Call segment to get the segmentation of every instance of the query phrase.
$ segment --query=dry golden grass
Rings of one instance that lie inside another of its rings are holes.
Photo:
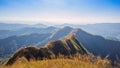
[[[29,63],[26,59],[22,58],[17,61],[16,62],[16,63],[10,66],[0,66],[0,68],[112,68],[110,61],[106,59],[102,59],[99,57],[94,58],[94,59],[88,56],[84,55],[85,56],[75,56],[69,59],[62,56],[58,57],[60,58],[54,59],[56,58],[51,59],[37,60],[38,61],[33,60],[32,59]]]

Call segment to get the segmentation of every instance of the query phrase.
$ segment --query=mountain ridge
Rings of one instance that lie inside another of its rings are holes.
[[[79,41],[86,47],[84,48],[86,48],[92,53],[95,55],[101,55],[102,58],[106,57],[109,53],[110,56],[108,58],[113,61],[117,60],[116,59],[116,56],[114,55],[118,55],[120,58],[120,52],[119,54],[120,47],[119,49],[120,45],[120,42],[118,41],[110,40],[106,39],[103,37],[96,35],[89,34],[89,33],[84,31],[84,30],[77,28],[74,29],[73,27],[71,30],[71,27],[65,27],[63,28],[62,29],[63,32],[61,34],[63,35],[59,35],[59,34],[61,31],[61,30],[57,30],[59,31],[54,34],[55,35],[60,37],[64,37],[63,38],[70,34],[74,34],[78,40]],[[55,39],[59,39],[61,38],[57,38]],[[67,28],[68,32],[66,30]],[[65,28],[65,30],[63,29]]]
[[[12,56],[5,64],[6,65],[13,65],[11,64],[15,63],[16,60],[22,57],[25,57],[28,61],[33,58],[33,59],[37,59],[35,60],[40,59],[46,58],[50,59],[51,57],[51,55],[55,55],[55,57],[59,56],[59,54],[66,56],[70,56],[74,55],[78,53],[84,55],[82,54],[86,54],[89,55],[88,51],[83,48],[83,46],[81,46],[81,45],[77,40],[73,34],[69,36],[67,36],[68,38],[63,39],[65,40],[59,40],[51,41],[47,44],[44,46],[39,48],[39,49],[35,47],[30,47],[32,46],[22,48],[16,51]]]

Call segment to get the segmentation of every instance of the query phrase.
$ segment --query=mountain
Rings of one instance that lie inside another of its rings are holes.
[[[49,41],[59,39],[61,39],[65,37],[70,34],[74,34],[78,40],[79,41],[92,53],[95,55],[99,55],[103,57],[103,58],[108,55],[110,56],[108,58],[113,61],[118,59],[116,59],[116,56],[120,57],[120,52],[119,54],[120,48],[120,42],[119,41],[109,40],[104,38],[100,36],[90,34],[86,32],[81,29],[74,29],[70,27],[66,26],[68,27],[65,27],[53,33],[51,37],[50,35]],[[38,47],[40,45],[39,43]]]
[[[13,24],[5,23],[0,22],[0,30],[10,30],[14,31],[24,28],[45,28],[49,27],[49,26],[42,24],[29,25],[27,24],[19,24],[11,23]]]
[[[18,36],[31,34],[36,33],[41,33],[39,34],[47,33],[51,33],[57,29],[57,28],[50,26],[51,27],[43,28],[39,28],[27,27],[19,29],[15,31],[11,30],[0,30],[0,39],[2,39],[12,36],[16,36],[14,35]]]
[[[67,26],[68,27],[65,27],[61,29],[60,29],[52,34],[50,37],[50,40],[56,40],[61,38],[61,39],[65,38],[65,36],[69,35],[67,34],[71,32],[70,31],[72,30],[72,28]]]
[[[49,26],[42,24],[29,25],[27,24],[19,24],[11,23],[13,24],[5,23],[1,23],[0,21],[0,39],[2,39],[12,36],[17,35],[18,36],[27,34],[36,33],[48,33],[54,31],[56,29],[58,29],[52,26]]]
[[[3,57],[8,56],[14,52],[16,50],[21,47],[30,45],[34,45],[38,43],[39,42],[45,41],[45,39],[47,39],[50,35],[51,37],[51,33],[57,28],[50,26],[51,27],[43,28],[24,28],[16,31],[4,30],[0,30],[1,31],[0,36],[0,37],[4,39],[0,39],[0,57]],[[40,47],[42,45],[41,43]],[[6,37],[8,38],[5,38]]]
[[[71,56],[77,54],[75,53],[83,54],[81,55],[85,54],[89,55],[88,51],[84,48],[82,44],[78,42],[78,41],[73,34],[68,36],[63,40],[58,40],[52,41],[45,45],[44,47],[40,47],[39,49],[34,47],[30,47],[32,46],[22,48],[15,52],[11,58],[6,62],[6,65],[11,65],[12,64],[18,59],[22,57],[24,57],[29,61],[31,59],[37,59],[35,60],[40,59],[47,58],[51,58],[51,55],[55,55],[55,57],[59,56],[59,54],[66,56]]]
[[[49,26],[42,24],[34,24],[36,25],[32,25],[32,27],[41,28],[45,28]]]
[[[37,35],[39,36],[33,35],[37,37],[33,38],[31,37],[33,36],[29,35],[28,36],[27,40],[34,40],[34,42],[30,41],[30,43],[24,41],[26,41],[26,38],[22,38],[25,36],[23,35],[24,36],[15,37],[15,38],[13,37],[8,38],[0,40],[0,44],[1,48],[0,46],[1,50],[0,48],[1,52],[0,50],[2,57],[3,55],[5,56],[7,54],[11,54],[20,47],[28,45],[30,45],[34,44],[34,46],[40,47],[42,45],[46,45],[46,43],[48,43],[50,41],[58,40],[62,40],[64,38],[68,35],[70,34],[74,34],[75,36],[78,40],[79,41],[84,45],[86,49],[87,49],[92,53],[95,55],[99,55],[103,57],[103,58],[108,55],[110,56],[108,58],[113,61],[118,59],[116,59],[116,57],[120,57],[120,52],[119,54],[120,48],[120,43],[119,41],[109,40],[104,38],[100,36],[89,34],[89,33],[84,31],[84,30],[77,28],[79,29],[75,28],[72,28],[67,26],[67,27],[62,28],[57,30],[53,32],[48,34],[49,35],[45,34],[44,38],[43,35]],[[15,41],[17,42],[17,46],[19,46],[18,48],[14,48],[16,47],[16,43],[13,42]],[[18,39],[20,39],[19,44],[18,42],[17,38]],[[9,50],[6,52],[4,51]],[[15,39],[16,37],[17,39]],[[39,39],[36,39],[37,38]],[[40,39],[42,40],[39,40]],[[11,47],[8,47],[9,46]]]
[[[112,60],[112,61],[117,60],[116,57],[116,56],[120,57],[120,52],[119,54],[120,48],[120,42],[118,41],[108,40],[100,36],[92,35],[82,30],[78,29],[77,30],[75,33],[75,34],[79,41],[81,41],[81,42],[89,51],[95,55],[102,55],[100,56],[104,57],[108,55],[110,56],[108,58]]]
[[[64,39],[67,35],[70,35],[68,34],[72,29],[73,28],[66,26],[68,27],[66,27],[59,29],[55,30],[57,31],[52,32],[52,34],[47,38],[43,41],[41,41],[35,45],[37,46],[40,47],[38,46],[45,45],[47,42],[48,44],[48,41],[56,40],[60,39]]]
[[[0,30],[0,39],[6,38],[10,36],[13,36],[14,35],[14,31],[8,30]]]
[[[56,28],[57,30],[57,28],[50,26],[51,27],[43,28],[37,28],[29,27],[23,28],[19,30],[16,31],[17,34],[20,35],[30,34],[35,33],[42,33],[40,34],[45,33],[52,33]]]
[[[39,42],[44,40],[44,39],[49,37],[51,34],[50,33],[44,34],[40,34],[34,33],[36,34],[32,34],[20,36],[13,36],[3,39],[0,40],[0,57],[4,57],[11,54],[18,49],[24,46],[33,45],[34,45]]]
[[[29,26],[26,24],[12,24],[4,23],[0,23],[0,30],[16,30]]]
[[[109,39],[111,39],[115,40],[113,39],[118,40],[116,39],[120,40],[120,29],[119,31],[120,27],[120,23],[101,23],[97,24],[92,24],[82,25],[78,27],[80,28],[87,32],[95,35],[99,35]]]
[[[73,28],[79,28],[91,34],[96,35],[102,36],[107,39],[116,40],[120,41],[120,29],[119,31],[120,27],[120,23],[98,23],[94,24],[90,24],[82,25],[77,24],[79,25],[71,24],[65,24],[59,25],[55,25],[55,27],[60,27],[58,28],[62,27],[69,26]]]

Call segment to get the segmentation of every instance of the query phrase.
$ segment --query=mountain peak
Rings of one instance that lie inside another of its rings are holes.
[[[70,34],[64,39],[70,39],[75,38],[75,35],[74,34]]]
[[[61,29],[73,29],[73,28],[69,26],[66,26]]]
[[[49,38],[52,40],[56,40],[62,38],[63,36],[67,36],[71,31],[73,28],[72,28],[68,26],[67,26],[63,28],[61,28],[61,29],[54,32],[52,34]]]

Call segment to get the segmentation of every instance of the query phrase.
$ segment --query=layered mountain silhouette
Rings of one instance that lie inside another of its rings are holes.
[[[120,40],[120,29],[119,31],[120,27],[120,23],[98,23],[96,24],[92,24],[82,25],[78,27],[89,33],[102,36],[109,39]]]
[[[41,34],[35,35],[35,34],[24,36],[17,37],[15,36],[0,40],[1,41],[0,44],[0,58],[2,55],[11,54],[19,48],[24,47],[22,46],[33,45],[39,47],[42,45],[42,46],[49,42],[49,41],[60,40],[64,38],[68,35],[70,34],[74,34],[74,35],[78,40],[79,41],[85,46],[85,48],[95,55],[99,55],[103,57],[103,58],[108,55],[110,56],[108,58],[113,61],[116,60],[116,56],[119,57],[120,57],[120,42],[118,41],[109,40],[104,38],[100,36],[90,34],[80,29],[75,29],[67,26],[67,27],[62,28],[52,33],[48,34]]]
[[[76,54],[76,53],[84,55],[82,54],[86,54],[89,55],[89,53],[79,41],[78,43],[78,41],[74,35],[75,34],[71,34],[68,36],[63,40],[58,40],[52,41],[48,43],[44,46],[39,48],[39,49],[35,47],[30,47],[32,46],[22,48],[18,50],[18,51],[14,53],[12,57],[6,62],[6,65],[11,65],[12,64],[18,59],[22,57],[24,57],[29,61],[31,59],[37,59],[35,60],[40,59],[46,58],[50,59],[51,57],[51,55],[55,55],[55,57],[59,56],[59,54],[66,56],[71,56]]]
[[[0,30],[10,30],[14,31],[19,30],[25,28],[47,28],[49,26],[42,24],[36,24],[32,25],[26,24],[20,24],[10,23],[12,24],[5,22],[0,22]]]
[[[46,33],[52,33],[56,28],[57,30],[57,28],[50,26],[51,27],[44,28],[40,28],[30,27],[26,27],[16,30],[0,30],[0,39],[4,39],[9,37],[17,35],[15,36],[18,36],[25,35],[37,33],[41,34]]]

